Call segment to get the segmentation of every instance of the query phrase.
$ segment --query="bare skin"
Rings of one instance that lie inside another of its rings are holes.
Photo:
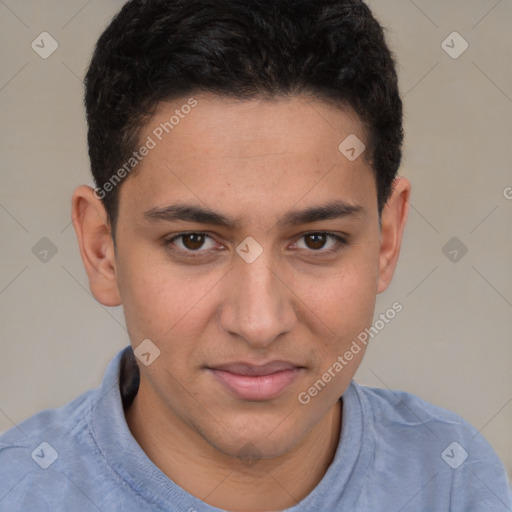
[[[134,402],[125,414],[130,430],[150,459],[172,480],[193,495],[214,506],[233,511],[281,510],[292,506],[309,494],[322,478],[335,455],[342,423],[340,398],[361,362],[363,349],[306,405],[296,398],[318,380],[372,321],[376,296],[388,287],[397,263],[408,210],[410,183],[404,178],[395,179],[392,195],[379,220],[375,179],[365,154],[350,162],[337,147],[351,133],[364,142],[367,138],[356,115],[311,98],[295,97],[271,102],[259,100],[237,102],[199,93],[196,107],[152,148],[121,186],[115,249],[106,212],[90,187],[80,186],[73,195],[74,224],[93,295],[105,306],[123,305],[130,339],[134,349],[146,338],[159,348],[160,355],[149,367],[139,363],[142,381]],[[166,220],[154,211],[178,202],[212,210],[235,222],[229,226],[196,220]],[[225,383],[237,373],[222,369],[237,362],[253,368],[277,362],[292,369],[278,374],[290,376],[282,389],[267,378],[235,377],[235,390]],[[323,215],[284,225],[285,214],[333,203],[343,208],[329,218]],[[185,100],[161,105],[140,136],[142,143],[183,104]],[[253,255],[256,245],[246,246],[246,237],[252,237],[263,252],[250,263],[235,250],[240,246]]]

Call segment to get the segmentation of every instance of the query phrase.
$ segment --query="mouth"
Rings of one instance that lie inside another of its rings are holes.
[[[269,400],[277,397],[287,389],[297,378],[304,368],[288,362],[282,361],[273,361],[263,365],[256,365],[238,362],[207,368],[214,378],[229,392],[237,398],[244,400],[259,401]]]

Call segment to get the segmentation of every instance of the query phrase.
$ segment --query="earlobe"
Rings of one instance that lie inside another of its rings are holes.
[[[118,288],[116,270],[115,251],[107,216],[105,209],[101,201],[95,196],[94,191],[91,187],[84,185],[75,190],[72,197],[72,220],[78,240],[82,260],[89,279],[89,286],[92,294],[100,303],[106,306],[117,306],[121,304],[121,300]]]
[[[383,209],[381,220],[381,237],[379,257],[379,275],[377,293],[380,293],[386,290],[390,283],[394,274],[398,260],[409,209],[409,203],[411,188],[410,182],[405,178],[400,177],[394,180],[393,185],[393,190],[389,200]]]

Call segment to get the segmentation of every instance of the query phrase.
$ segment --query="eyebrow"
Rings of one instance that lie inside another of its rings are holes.
[[[143,217],[150,222],[165,221],[169,222],[178,221],[186,221],[225,227],[233,230],[239,228],[239,223],[234,219],[219,212],[198,205],[182,203],[178,203],[159,208],[153,208],[143,213]],[[342,200],[336,200],[322,205],[311,206],[301,210],[293,210],[286,213],[276,224],[278,227],[290,227],[295,225],[311,223],[319,221],[337,219],[356,216],[365,212],[362,206],[350,204]]]

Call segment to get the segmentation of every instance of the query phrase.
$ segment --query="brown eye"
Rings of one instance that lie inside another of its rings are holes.
[[[183,244],[187,249],[194,250],[200,249],[204,243],[205,239],[205,235],[200,233],[192,233],[190,234],[182,235]]]
[[[306,244],[308,248],[315,250],[322,249],[325,244],[328,236],[324,233],[312,233],[305,236]]]
[[[182,233],[164,241],[164,244],[170,248],[170,249],[179,251],[182,253],[198,253],[202,254],[215,247],[215,242],[213,238],[206,233],[198,232],[190,232],[188,233]],[[211,244],[208,246],[208,241]]]
[[[299,249],[308,250],[312,253],[319,253],[314,256],[319,256],[333,254],[341,250],[348,245],[346,238],[330,232],[310,232],[312,233],[303,234],[296,244]]]

